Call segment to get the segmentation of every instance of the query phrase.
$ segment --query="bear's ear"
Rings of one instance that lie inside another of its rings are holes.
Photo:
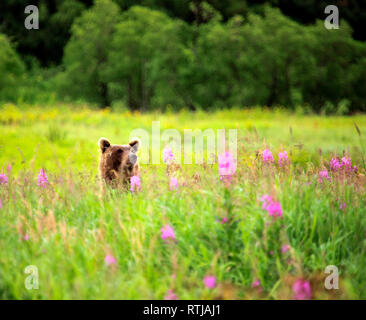
[[[135,138],[129,142],[129,144],[135,152],[137,152],[139,148],[140,144],[140,140],[136,138]]]
[[[98,142],[98,144],[100,148],[102,153],[104,153],[109,146],[110,148],[110,143],[108,139],[104,138],[100,138]]]

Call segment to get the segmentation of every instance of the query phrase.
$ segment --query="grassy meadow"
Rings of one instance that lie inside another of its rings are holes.
[[[366,216],[365,177],[366,115],[336,116],[305,115],[280,109],[270,110],[264,108],[222,110],[208,113],[182,111],[178,113],[132,113],[128,111],[95,110],[84,106],[23,107],[7,104],[0,107],[0,174],[6,174],[7,182],[0,184],[0,298],[7,299],[292,299],[296,293],[293,285],[300,280],[310,283],[312,299],[366,299],[366,293]],[[97,142],[100,137],[107,137],[114,144],[127,144],[131,130],[141,128],[151,132],[152,121],[160,121],[161,130],[175,129],[182,133],[184,129],[238,129],[237,171],[230,182],[219,180],[218,165],[189,165],[141,164],[141,190],[132,193],[113,190],[101,191],[98,175],[99,152]],[[283,218],[272,218],[262,207],[261,196],[271,194],[282,206]],[[325,269],[329,264],[337,266],[340,274],[338,291],[324,289]],[[330,170],[330,159],[348,155],[358,171]],[[38,267],[39,289],[25,289],[25,268],[30,265]],[[175,236],[175,241],[163,241],[160,230],[166,225],[172,226]],[[44,188],[37,185],[37,175],[43,167],[49,182]],[[264,149],[272,150],[274,163],[264,163],[261,154]],[[288,152],[289,160],[285,166],[278,165],[278,151]],[[169,182],[174,175],[178,181],[178,188],[170,191]],[[215,276],[215,285],[207,286],[203,279],[207,276]],[[330,179],[321,179],[319,173],[326,169]]]

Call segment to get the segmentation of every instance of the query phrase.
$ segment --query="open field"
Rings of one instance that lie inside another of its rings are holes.
[[[76,112],[68,106],[20,109],[12,105],[5,105],[0,110],[0,174],[6,174],[7,182],[0,184],[0,298],[21,299],[162,299],[167,296],[182,299],[245,298],[284,299],[304,296],[316,299],[366,298],[366,266],[365,167],[363,161],[366,131],[366,116],[336,117],[294,114],[280,109],[273,111],[262,109],[218,111],[214,112],[146,113],[99,111],[78,107]],[[176,129],[183,134],[183,129],[238,129],[238,148],[237,171],[230,182],[220,180],[217,165],[141,165],[141,190],[133,193],[109,190],[103,195],[97,178],[99,153],[96,141],[103,135],[114,143],[128,144],[130,132],[138,127],[151,132],[152,121],[160,121],[161,130]],[[339,290],[324,289],[325,268],[329,265],[337,266],[340,273]],[[274,218],[262,205],[262,195],[271,195],[281,205],[283,217]],[[23,270],[30,265],[38,267],[39,290],[26,290],[24,283],[27,276]],[[345,166],[335,170],[330,169],[330,159],[349,155],[358,172]],[[175,239],[163,241],[160,230],[166,225],[173,227]],[[49,182],[43,187],[37,186],[37,175],[42,167],[46,172]],[[262,151],[269,148],[274,157],[274,163],[263,163]],[[288,152],[289,162],[282,166],[278,164],[278,151]],[[214,276],[216,280],[214,289],[203,282],[204,276]],[[177,178],[179,186],[175,191],[168,188],[172,176]],[[303,288],[297,291],[293,284],[309,283],[312,292]],[[318,175],[325,170],[329,174],[328,180]],[[354,123],[358,125],[360,135],[356,130]]]

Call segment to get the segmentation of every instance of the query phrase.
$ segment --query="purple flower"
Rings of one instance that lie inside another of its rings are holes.
[[[228,176],[230,177],[235,174],[236,169],[236,165],[235,161],[233,157],[229,152],[225,152],[225,153],[218,156],[219,172],[220,177]]]
[[[285,165],[286,164],[288,160],[288,156],[286,151],[282,152],[279,152],[278,156],[279,156],[278,164],[281,166]]]
[[[111,265],[115,265],[117,262],[114,256],[110,255],[107,254],[105,258],[105,262],[107,265],[107,266]]]
[[[176,294],[175,294],[173,290],[168,290],[167,294],[164,298],[164,300],[178,300],[178,298]]]
[[[281,204],[278,202],[274,201],[273,196],[269,195],[265,195],[261,197],[262,205],[262,209],[267,211],[269,215],[269,216],[273,216],[274,218],[278,217],[282,217],[283,215]]]
[[[130,190],[132,192],[133,192],[137,191],[141,189],[141,184],[140,177],[138,176],[132,176],[130,179],[130,185],[131,183]]]
[[[173,228],[169,225],[165,225],[162,229],[161,227],[161,238],[164,240],[170,240],[168,239],[174,240],[175,238],[175,236]]]
[[[178,181],[175,177],[171,177],[169,185],[169,189],[172,190],[177,189],[179,186]]]
[[[345,170],[350,171],[352,171],[352,163],[350,157],[342,157],[342,164]]]
[[[203,280],[205,285],[207,288],[211,289],[215,288],[216,284],[216,277],[214,276],[205,276]]]
[[[29,235],[27,234],[25,234],[23,238],[26,242],[27,241],[29,240]]]
[[[307,281],[302,279],[298,279],[294,284],[292,289],[293,289],[294,294],[293,299],[296,300],[310,300],[312,297],[312,293],[310,285],[311,284]]]
[[[262,204],[262,209],[265,210],[266,210],[269,203],[273,202],[273,197],[270,195],[263,195],[260,200],[261,200]]]
[[[290,247],[288,244],[286,244],[282,246],[281,251],[283,253],[285,253],[289,251]]]
[[[7,184],[8,180],[7,176],[4,174],[0,174],[0,184],[5,184],[3,185]]]
[[[175,159],[175,157],[170,146],[168,145],[164,148],[163,153],[163,159],[164,163],[166,163],[173,162]]]
[[[226,217],[224,217],[221,221],[221,222],[219,223],[224,224],[228,222],[228,218]]]
[[[344,204],[341,203],[339,207],[341,210],[347,209],[346,208],[346,202],[342,203]]]
[[[37,185],[43,188],[45,188],[48,184],[48,179],[46,174],[43,168],[42,168],[39,173],[37,177]]]
[[[265,149],[262,153],[262,159],[264,163],[270,163],[274,162],[273,156],[270,150],[269,149]]]
[[[320,183],[323,182],[324,179],[329,180],[330,180],[328,173],[328,171],[327,170],[323,170],[319,172],[319,178],[318,180]]]
[[[330,161],[330,167],[332,171],[339,171],[337,170],[341,169],[342,165],[339,161],[338,158],[332,158]]]
[[[260,287],[261,286],[260,281],[261,280],[256,280],[251,284],[251,288]]]

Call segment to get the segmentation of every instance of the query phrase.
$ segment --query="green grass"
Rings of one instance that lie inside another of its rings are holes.
[[[9,182],[0,186],[2,205],[0,212],[0,297],[11,299],[161,299],[172,289],[180,299],[244,298],[284,299],[293,297],[292,286],[298,277],[310,281],[314,299],[366,298],[366,264],[365,173],[362,163],[361,145],[365,142],[366,117],[362,115],[350,117],[330,117],[295,115],[281,110],[271,111],[263,109],[218,111],[213,113],[143,114],[104,112],[79,107],[58,106],[52,109],[29,108],[24,111],[8,104],[0,109],[0,173],[7,173]],[[182,133],[184,129],[238,129],[238,168],[231,184],[227,186],[219,179],[217,165],[184,165],[167,169],[167,165],[141,165],[142,191],[133,194],[111,189],[102,194],[97,175],[98,154],[97,139],[102,136],[109,138],[112,143],[127,143],[131,129],[144,128],[150,132],[152,121],[161,121],[161,130],[172,128]],[[318,183],[318,171],[329,166],[329,159],[336,154],[340,156],[347,150],[359,169],[357,174],[334,173],[329,182]],[[261,164],[255,153],[269,146],[275,157],[282,148],[290,153],[291,165],[286,169]],[[260,196],[271,193],[282,205],[283,218],[273,221],[261,207]],[[325,268],[335,264],[340,270],[340,290],[324,290]],[[27,290],[23,284],[27,276],[23,270],[29,265],[37,266],[39,273],[39,290]],[[160,230],[167,223],[174,228],[177,242],[164,243]],[[36,178],[40,168],[44,168],[50,181],[48,188],[38,188]],[[213,289],[204,288],[203,277],[211,274],[217,277],[217,287]],[[180,186],[178,191],[169,191],[169,174],[177,175]],[[108,253],[117,259],[116,265],[107,266],[104,260]],[[250,285],[257,278],[261,282],[262,292]],[[291,245],[288,253],[281,253],[283,244]],[[360,127],[361,137],[355,131],[354,122]],[[218,223],[225,217],[229,219],[226,224]],[[10,172],[5,168],[8,164],[13,165]],[[338,208],[344,201],[347,209]]]

